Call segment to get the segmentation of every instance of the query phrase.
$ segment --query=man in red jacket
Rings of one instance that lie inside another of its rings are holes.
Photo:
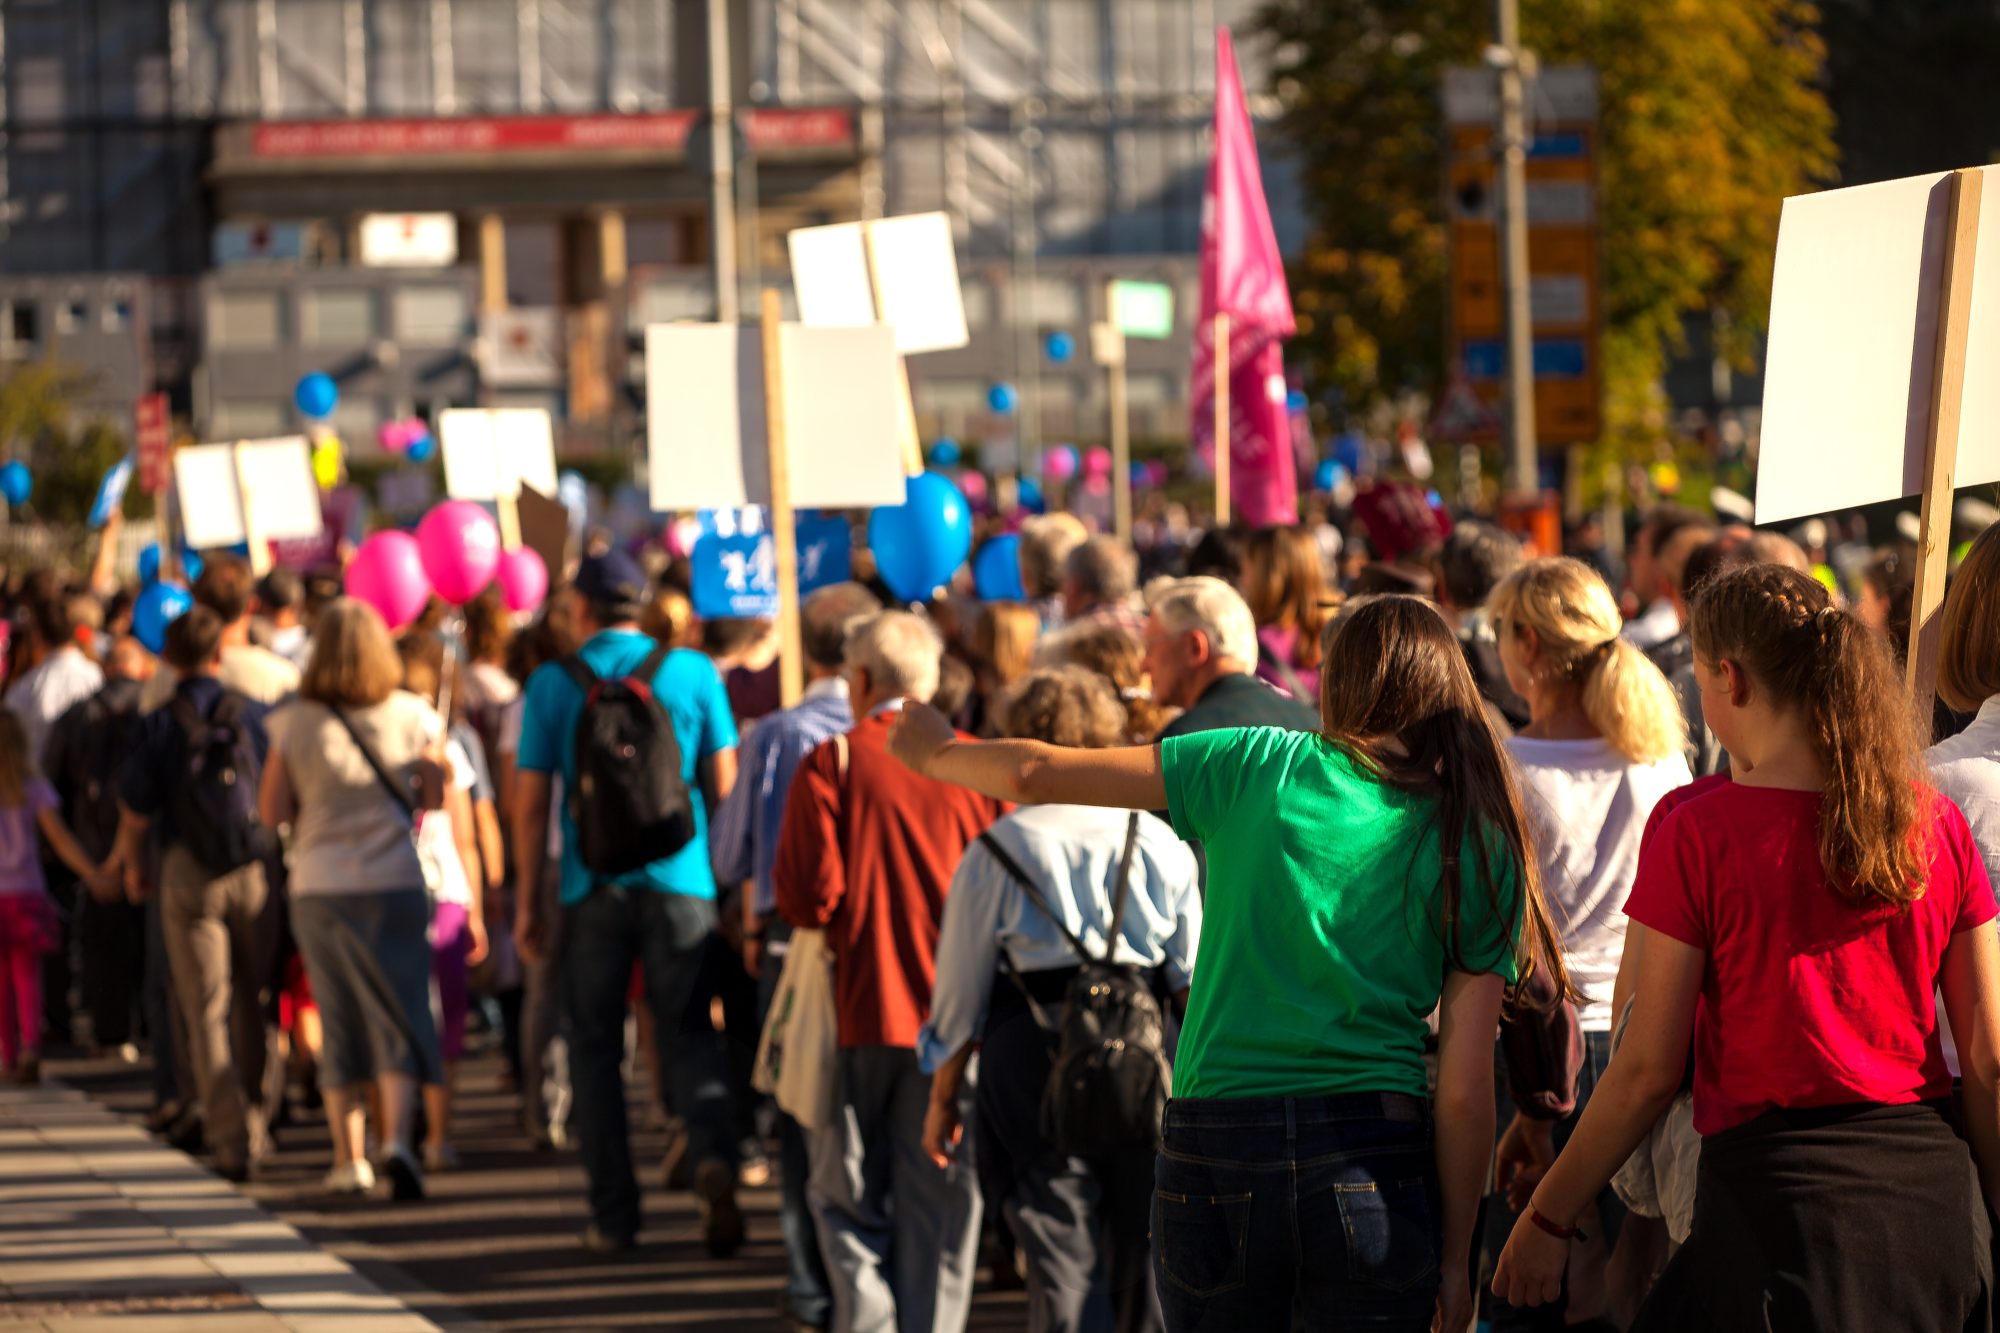
[[[885,738],[904,699],[927,700],[936,689],[941,646],[929,623],[907,612],[885,611],[856,622],[848,631],[845,662],[857,722],[852,730],[820,745],[801,765],[789,796],[773,879],[778,910],[794,927],[823,929],[834,956],[839,1041],[836,1116],[810,1143],[812,1178],[808,1189],[832,1283],[836,1330],[919,1329],[942,1333],[965,1326],[982,1208],[969,1153],[941,1171],[920,1146],[930,1082],[915,1056],[916,1035],[929,1014],[938,937],[945,896],[965,847],[1007,809],[1000,802],[918,776],[889,756]]]

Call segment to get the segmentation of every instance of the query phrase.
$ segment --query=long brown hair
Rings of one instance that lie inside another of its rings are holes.
[[[1949,586],[1944,602],[1937,689],[1948,706],[1960,712],[1974,712],[2000,691],[2000,523],[1986,528],[1974,541]]]
[[[27,784],[34,771],[25,729],[20,717],[12,708],[0,708],[0,808],[15,809],[25,805]]]
[[[1261,527],[1250,534],[1245,547],[1242,592],[1258,627],[1280,626],[1297,632],[1294,666],[1310,669],[1319,667],[1321,635],[1327,618],[1326,594],[1318,546],[1312,535],[1299,527]]]
[[[1321,713],[1325,736],[1391,784],[1435,796],[1440,874],[1438,927],[1450,966],[1464,971],[1463,897],[1468,877],[1487,900],[1488,911],[1472,915],[1504,920],[1510,939],[1519,927],[1517,996],[1539,967],[1549,969],[1555,996],[1572,995],[1562,958],[1560,936],[1547,907],[1518,784],[1453,631],[1430,604],[1409,596],[1385,595],[1350,604],[1329,636],[1321,679]],[[1506,871],[1520,889],[1514,912],[1504,912]],[[1481,849],[1469,878],[1460,860],[1468,840]]]
[[[1856,617],[1834,605],[1828,591],[1811,576],[1783,566],[1760,563],[1718,573],[1701,587],[1690,613],[1696,656],[1711,669],[1724,660],[1736,662],[1780,709],[1796,710],[1803,717],[1812,749],[1827,778],[1818,826],[1819,855],[1825,876],[1837,894],[1858,906],[1879,900],[1906,907],[1925,891],[1927,857],[1916,836],[1921,823],[1923,771],[1914,720],[1885,643]]]

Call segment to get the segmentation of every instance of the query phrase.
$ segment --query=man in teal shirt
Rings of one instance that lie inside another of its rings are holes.
[[[702,959],[717,919],[707,837],[708,812],[727,795],[736,778],[737,733],[723,684],[711,663],[699,653],[677,649],[665,655],[649,685],[670,718],[683,760],[682,776],[694,793],[694,837],[676,853],[612,880],[602,879],[583,864],[570,809],[562,809],[560,984],[568,1034],[576,1136],[588,1178],[592,1221],[584,1243],[599,1252],[630,1249],[640,1228],[640,1195],[632,1166],[621,1064],[629,978],[636,962],[641,968],[652,1013],[658,1064],[667,1081],[670,1103],[687,1123],[695,1191],[703,1207],[705,1240],[711,1253],[726,1256],[742,1244],[743,1225],[734,1194],[736,1173],[724,1044],[704,1023],[685,1033],[681,1019],[701,982]],[[544,664],[527,682],[518,757],[513,826],[517,859],[517,939],[531,960],[539,956],[552,924],[539,918],[536,876],[545,863],[552,779],[561,776],[564,791],[576,791],[575,735],[586,698],[565,663]],[[583,600],[581,664],[598,679],[618,679],[638,671],[658,645],[637,626],[647,582],[632,558],[616,550],[584,560],[574,586]]]

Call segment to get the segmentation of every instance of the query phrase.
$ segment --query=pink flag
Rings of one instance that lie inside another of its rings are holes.
[[[1231,502],[1233,512],[1251,526],[1296,523],[1296,472],[1293,465],[1281,342],[1296,329],[1283,267],[1264,192],[1255,139],[1228,28],[1217,28],[1214,152],[1204,194],[1202,216],[1200,317],[1195,333],[1191,382],[1193,440],[1198,453],[1208,454],[1214,447],[1215,374],[1214,315],[1229,314],[1228,368],[1230,395]]]

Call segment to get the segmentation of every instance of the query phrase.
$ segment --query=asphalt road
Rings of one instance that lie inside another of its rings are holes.
[[[535,1152],[517,1124],[515,1098],[500,1088],[498,1058],[487,1054],[465,1061],[455,1128],[463,1169],[430,1176],[428,1199],[410,1204],[326,1196],[319,1187],[330,1160],[324,1126],[317,1118],[279,1130],[275,1156],[243,1191],[429,1318],[448,1328],[512,1330],[714,1329],[783,1330],[789,1326],[775,1314],[784,1271],[775,1186],[743,1191],[749,1240],[736,1257],[717,1261],[702,1251],[692,1198],[661,1189],[657,1164],[667,1144],[663,1129],[644,1126],[634,1134],[635,1157],[652,1166],[643,1173],[647,1225],[639,1249],[625,1256],[594,1257],[576,1243],[587,1222],[583,1172],[573,1152]],[[49,1071],[121,1113],[142,1118],[150,1103],[145,1069],[109,1061],[51,1060]],[[988,1331],[1024,1327],[1024,1308],[1019,1294],[991,1292],[983,1280],[971,1327]]]

